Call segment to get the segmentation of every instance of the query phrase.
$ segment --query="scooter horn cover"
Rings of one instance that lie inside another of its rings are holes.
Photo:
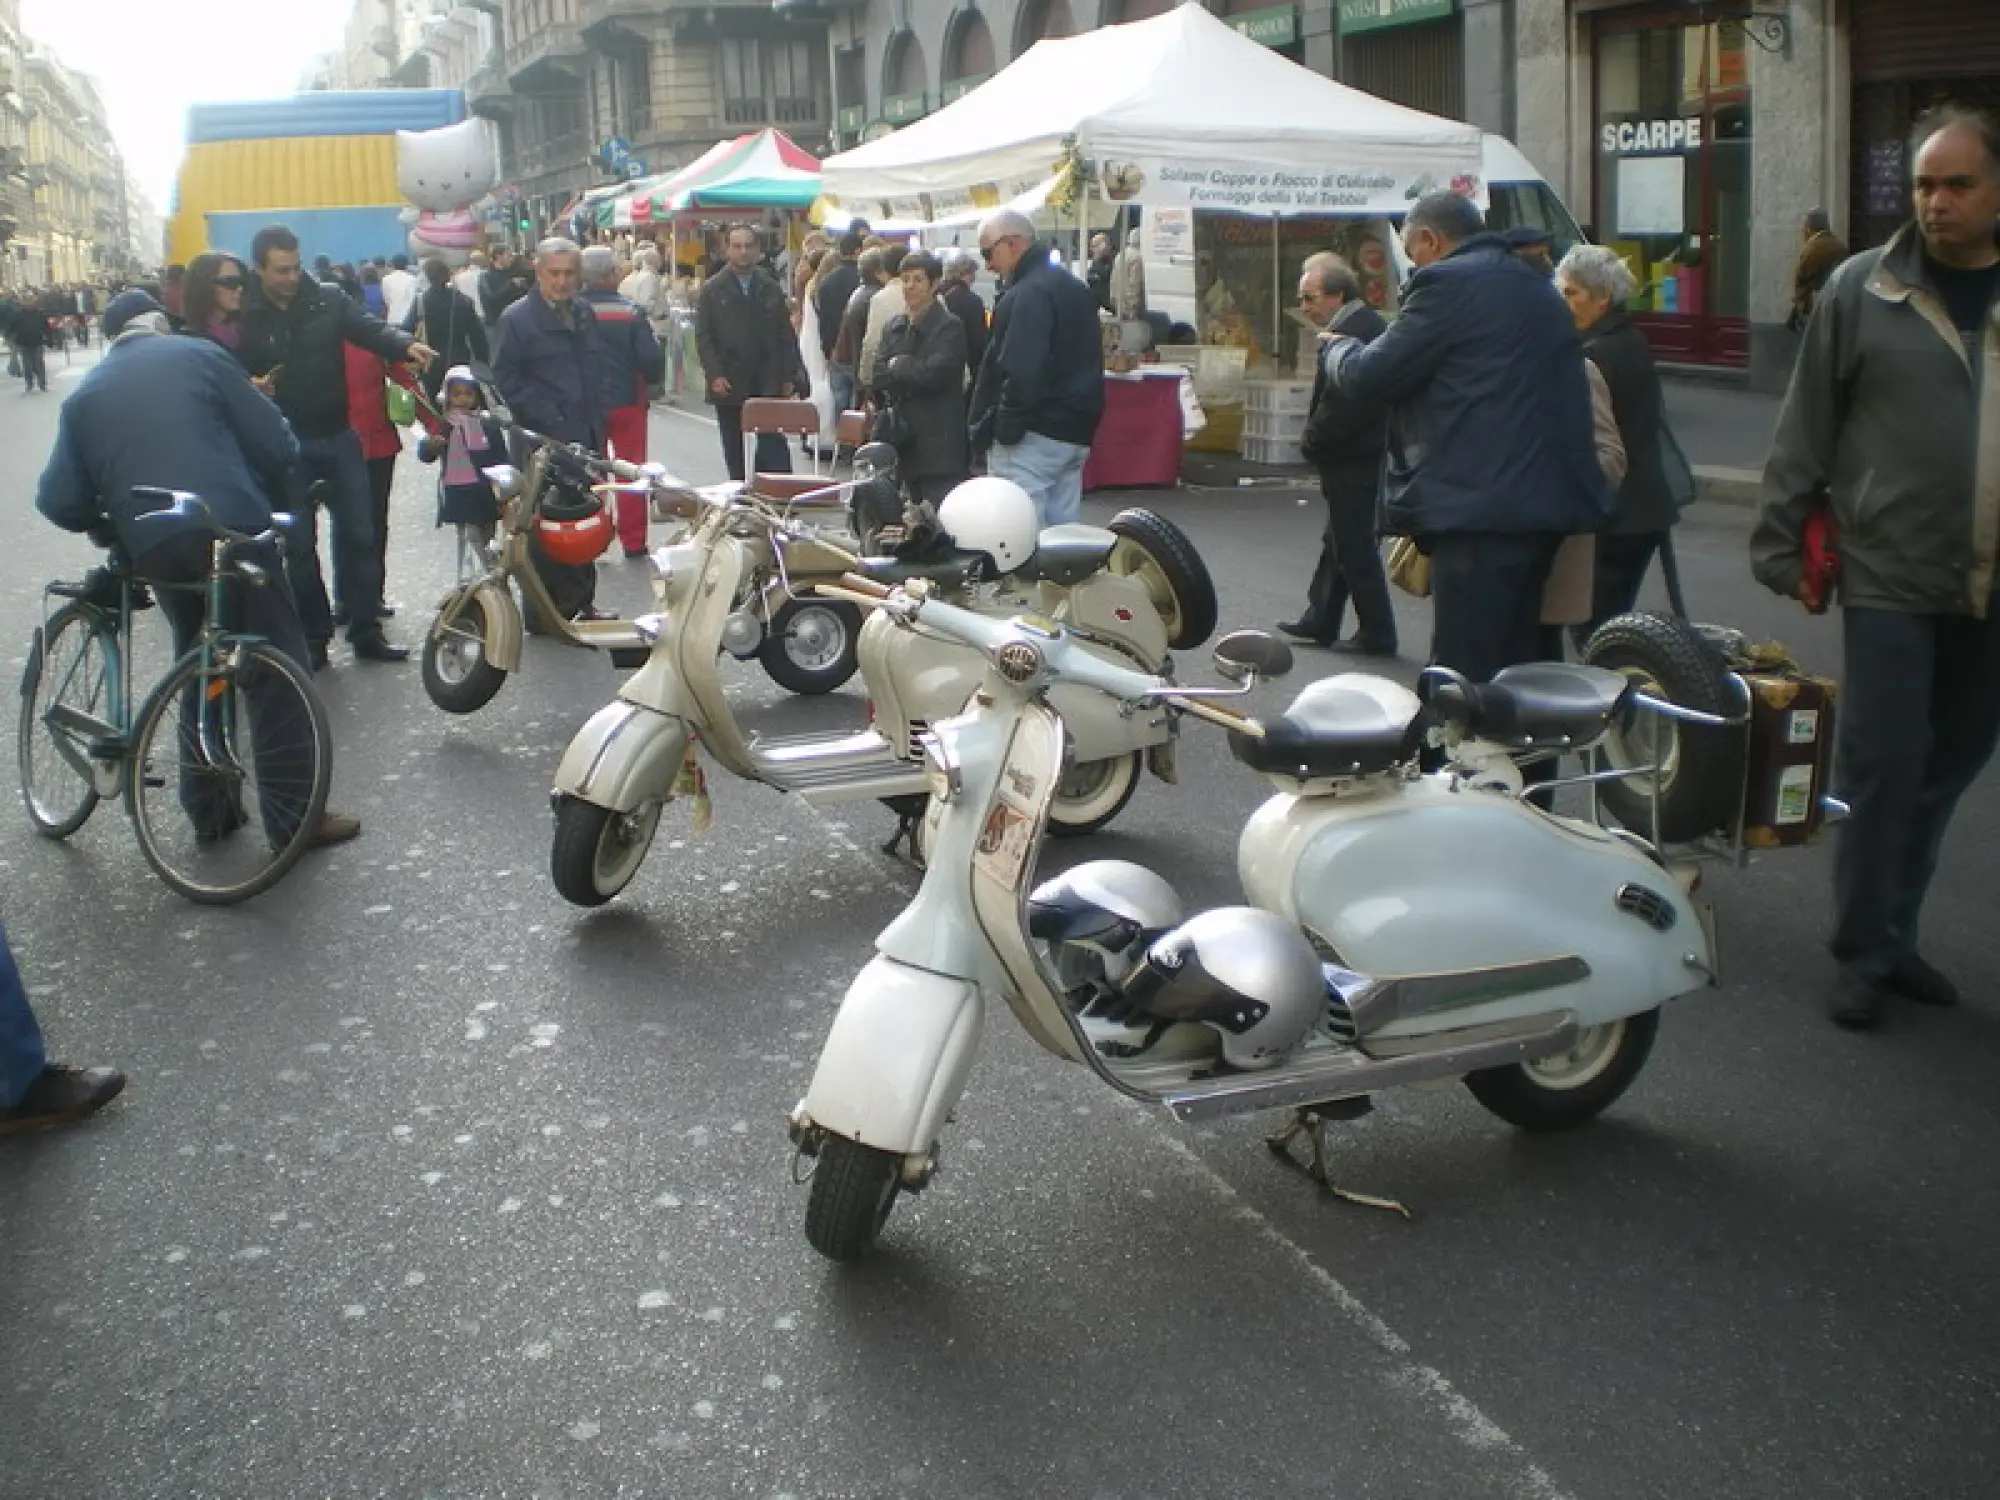
[[[1160,1020],[1196,1022],[1218,1032],[1225,1061],[1242,1070],[1274,1067],[1298,1047],[1325,1012],[1326,990],[1319,960],[1297,927],[1268,912],[1251,907],[1225,907],[1202,913],[1156,940],[1123,986],[1125,994],[1139,1010]]]

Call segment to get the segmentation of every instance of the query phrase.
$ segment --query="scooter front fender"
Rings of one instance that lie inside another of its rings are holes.
[[[433,639],[442,638],[444,632],[454,626],[469,604],[478,604],[484,623],[483,652],[486,661],[501,671],[513,673],[520,669],[523,646],[523,627],[518,608],[505,585],[490,578],[484,578],[453,590],[441,603],[431,630]]]
[[[668,795],[681,768],[688,740],[686,722],[620,699],[597,711],[569,743],[556,773],[555,791],[616,813],[628,813]]]
[[[935,1144],[965,1085],[982,1030],[983,1000],[978,986],[968,980],[941,975],[877,954],[854,979],[840,1005],[803,1104],[804,1115],[814,1126],[873,1148],[900,1155],[925,1153]]]

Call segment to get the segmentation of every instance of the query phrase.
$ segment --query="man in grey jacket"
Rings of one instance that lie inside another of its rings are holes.
[[[1956,987],[1917,953],[1919,914],[1955,804],[1987,763],[2000,737],[2000,609],[1995,597],[2000,501],[2000,123],[1978,114],[1950,110],[1925,117],[1913,137],[1915,220],[1882,249],[1855,256],[1836,270],[1810,316],[1764,477],[1762,505],[1751,543],[1755,575],[1776,593],[1797,596],[1804,577],[1803,539],[1809,515],[1827,506],[1839,537],[1845,676],[1837,743],[1841,793],[1853,807],[1836,856],[1833,954],[1841,967],[1828,1012],[1843,1027],[1872,1027],[1891,996],[1940,1007],[1956,1003]]]

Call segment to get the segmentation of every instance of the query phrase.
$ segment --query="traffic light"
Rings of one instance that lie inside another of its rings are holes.
[[[525,234],[532,231],[532,219],[524,211],[520,216],[518,223],[521,231]]]

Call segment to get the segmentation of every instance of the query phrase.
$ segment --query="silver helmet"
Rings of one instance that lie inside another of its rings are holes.
[[[1029,896],[1029,932],[1043,947],[1068,990],[1095,978],[1116,986],[1129,974],[1150,942],[1182,921],[1185,912],[1178,895],[1164,879],[1144,867],[1128,861],[1102,860],[1086,862],[1041,884]]]
[[[1326,1012],[1327,994],[1321,966],[1309,943],[1294,925],[1269,912],[1249,907],[1224,907],[1201,913],[1153,942],[1122,988],[1137,1010],[1160,1020],[1197,1022],[1219,1033],[1224,1059],[1235,1068],[1252,1071],[1277,1065],[1296,1049]]]

